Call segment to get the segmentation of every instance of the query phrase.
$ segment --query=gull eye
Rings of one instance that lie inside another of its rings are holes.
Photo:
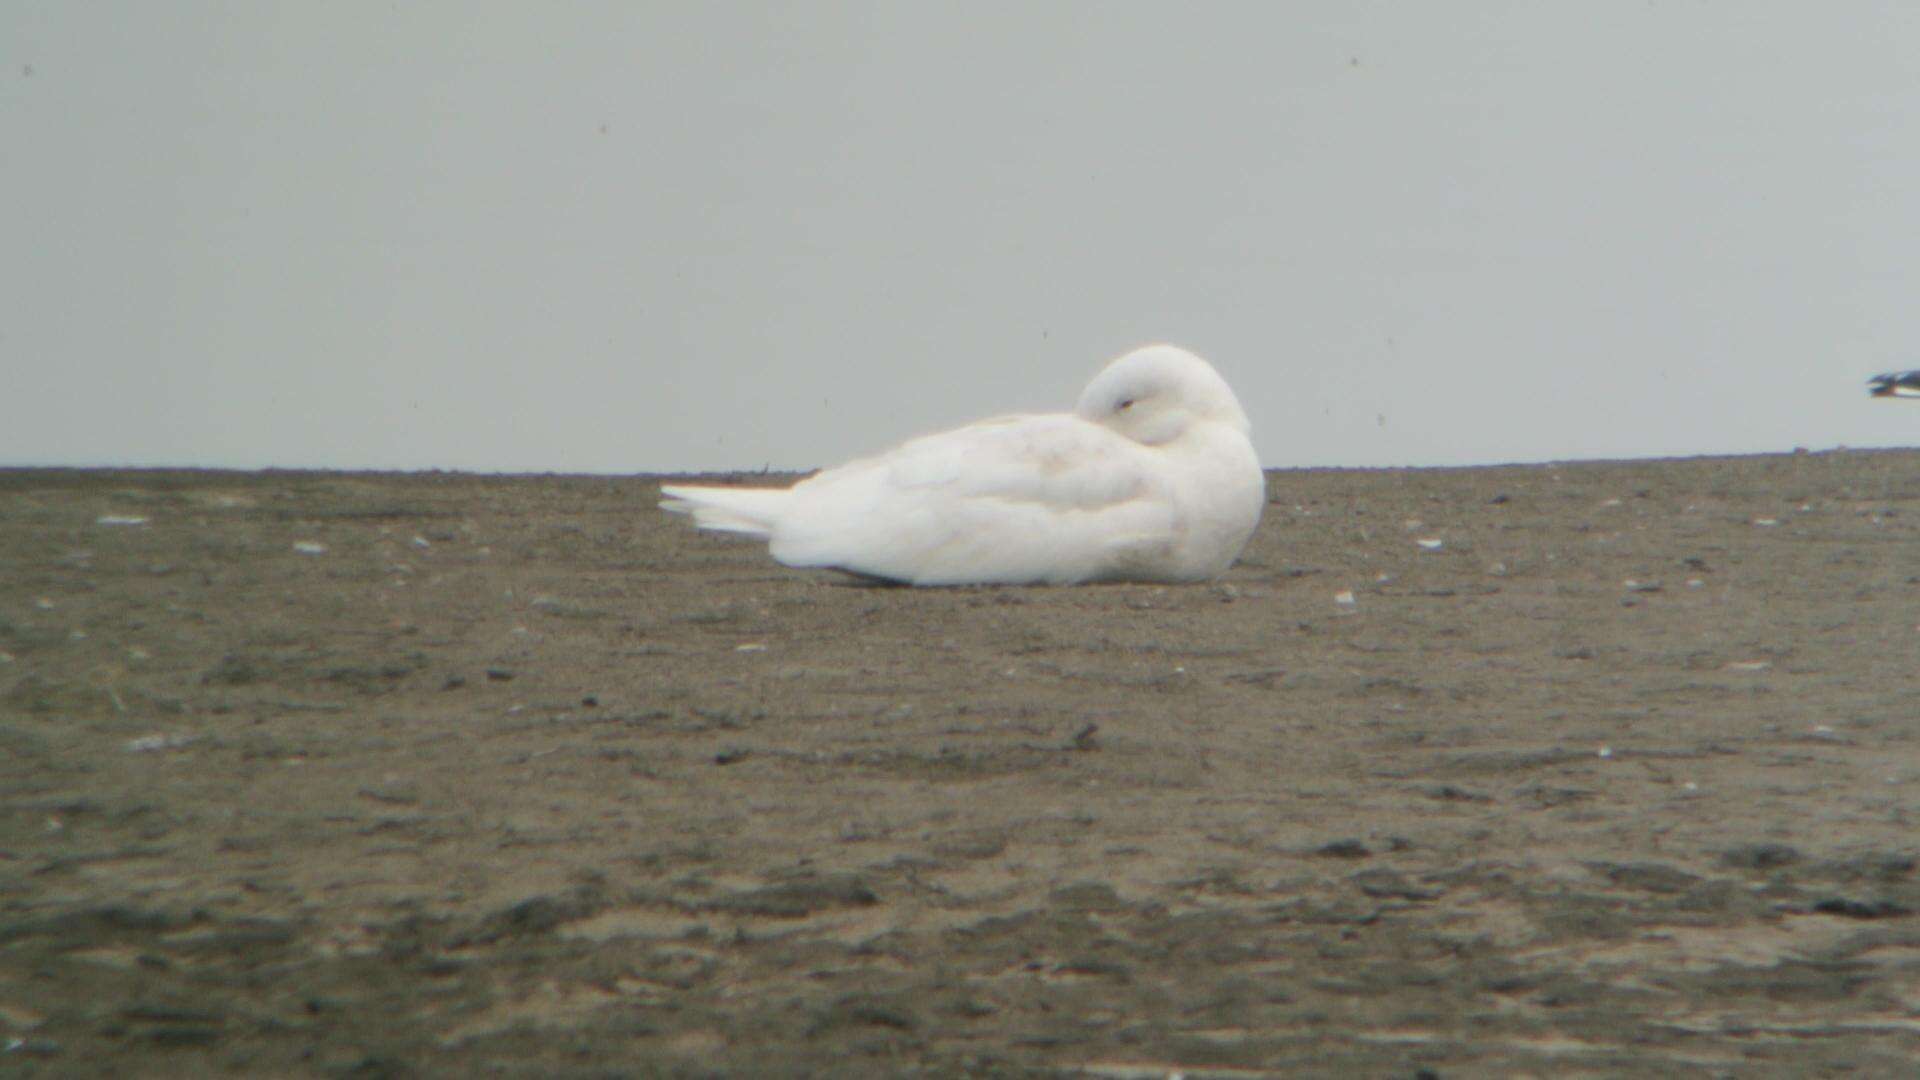
[[[1132,407],[1135,403],[1135,399],[1126,399],[1119,402],[1116,407],[1116,411],[1123,411]]]

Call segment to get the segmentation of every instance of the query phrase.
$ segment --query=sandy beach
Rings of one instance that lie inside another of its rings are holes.
[[[1271,471],[1266,517],[1237,567],[1211,585],[912,590],[779,567],[759,544],[699,534],[654,507],[660,477],[69,470],[0,470],[0,1071],[12,1075],[993,1075],[1016,1076],[1913,1075],[1920,1022],[1920,450],[1448,469]]]

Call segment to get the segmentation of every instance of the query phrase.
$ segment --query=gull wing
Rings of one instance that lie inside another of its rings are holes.
[[[1178,515],[1168,485],[1155,466],[1155,451],[1072,415],[1009,416],[912,440],[885,454],[852,462],[801,482],[772,539],[772,554],[787,565],[834,567],[874,577],[919,584],[1068,582],[1094,580],[1150,565],[1174,542]]]

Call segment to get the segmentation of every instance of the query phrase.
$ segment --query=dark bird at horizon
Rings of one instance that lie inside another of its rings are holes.
[[[1874,397],[1889,397],[1920,398],[1920,369],[1878,375],[1869,380],[1870,395]]]

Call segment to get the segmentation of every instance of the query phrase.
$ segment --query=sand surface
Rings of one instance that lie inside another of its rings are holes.
[[[658,478],[75,471],[0,471],[0,1071],[12,1075],[899,1075],[1825,1075],[1912,1076],[1920,1032],[1920,451],[1888,451],[1450,470],[1273,472],[1267,516],[1239,566],[1211,586],[906,590],[778,567],[757,544],[700,535],[654,508]]]

